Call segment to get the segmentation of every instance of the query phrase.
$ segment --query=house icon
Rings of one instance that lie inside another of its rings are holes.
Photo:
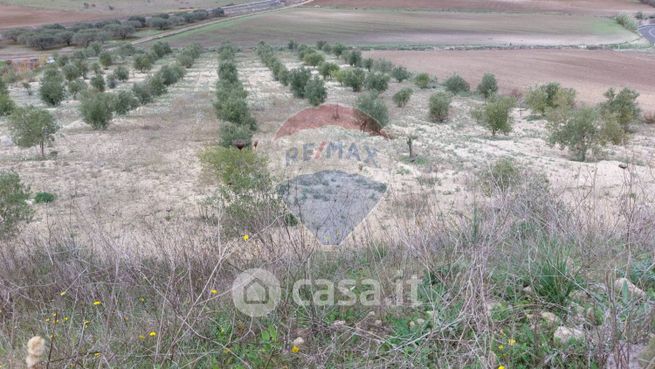
[[[255,277],[249,282],[244,286],[244,293],[243,295],[245,304],[267,304],[270,299],[269,292],[269,288],[267,284],[258,278]]]
[[[232,299],[235,306],[239,311],[251,317],[262,317],[273,311],[280,301],[282,292],[279,280],[271,273],[263,269],[256,268],[247,270],[239,274],[234,281],[232,287]]]

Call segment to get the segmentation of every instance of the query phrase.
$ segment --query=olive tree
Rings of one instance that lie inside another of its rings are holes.
[[[113,96],[105,93],[90,93],[82,98],[80,106],[80,111],[84,121],[95,129],[106,129],[113,116]]]
[[[434,122],[444,122],[448,117],[450,106],[452,99],[451,95],[446,92],[439,92],[434,94],[430,97],[429,104],[429,113],[430,119]]]
[[[60,129],[55,121],[53,116],[46,110],[31,106],[26,107],[20,107],[16,108],[9,118],[9,128],[12,141],[18,146],[27,148],[39,145],[41,156],[45,158],[45,146],[54,141],[54,134]]]
[[[18,174],[9,171],[0,171],[0,238],[8,238],[14,235],[18,229],[20,222],[29,222],[32,218],[33,212],[27,202],[29,198],[30,194],[29,188],[23,185]]]
[[[498,92],[498,87],[496,77],[490,73],[485,73],[480,83],[477,88],[478,93],[479,93],[486,98],[488,98],[494,95]]]
[[[597,110],[589,107],[574,110],[570,111],[566,114],[560,114],[555,118],[550,118],[547,127],[550,133],[548,140],[550,146],[559,146],[561,150],[566,149],[572,152],[576,160],[586,161],[589,151],[597,152],[605,143],[601,136],[601,127],[600,116]]]
[[[362,95],[357,99],[356,106],[356,116],[360,123],[363,129],[367,128],[376,131],[378,131],[389,123],[389,115],[388,110],[384,102],[375,91],[370,92]]]
[[[321,104],[326,100],[327,96],[327,91],[325,87],[324,81],[317,76],[316,76],[307,82],[305,88],[304,95],[309,101],[313,106],[317,106]]]
[[[472,114],[477,121],[491,131],[493,137],[499,132],[505,134],[507,134],[512,131],[513,118],[511,114],[516,105],[516,101],[513,97],[507,96],[494,96],[486,102],[486,104],[482,107],[473,111]]]

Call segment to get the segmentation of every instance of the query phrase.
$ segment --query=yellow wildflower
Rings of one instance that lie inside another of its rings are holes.
[[[500,369],[506,369],[504,365],[501,365],[497,368]]]
[[[301,350],[300,349],[298,346],[294,345],[293,345],[291,349],[291,352],[293,353],[297,353]]]
[[[140,340],[145,340],[145,336],[143,335],[139,335],[138,338]]]
[[[508,344],[511,346],[513,346],[518,342],[515,339],[511,338],[508,340]]]
[[[61,291],[59,295],[63,297],[64,296],[68,293],[65,291]]]
[[[150,337],[156,337],[157,335],[158,334],[154,331],[151,331],[149,334]]]
[[[218,290],[214,289],[211,289],[210,292],[212,295],[216,295],[218,294]]]
[[[99,300],[94,300],[93,303],[93,305],[98,306],[102,304],[103,303]]]
[[[91,322],[92,321],[86,320],[85,319],[83,323],[84,327],[87,327]]]
[[[505,349],[505,346],[502,344],[501,343],[498,347],[500,351],[501,349],[501,351]]]
[[[69,319],[69,317],[65,316],[64,319],[64,321],[68,321]]]
[[[244,236],[242,237],[244,241],[248,241],[250,237],[249,236],[248,234],[244,234],[246,235],[242,235]]]
[[[96,352],[94,355],[96,356],[94,357],[100,357],[101,355],[101,353],[100,352]]]

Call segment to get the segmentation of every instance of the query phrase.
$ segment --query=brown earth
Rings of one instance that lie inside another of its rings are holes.
[[[622,52],[607,50],[547,49],[549,50],[485,50],[463,51],[368,51],[367,56],[387,59],[395,63],[403,65],[416,72],[426,72],[436,75],[439,80],[443,80],[453,73],[459,73],[474,87],[478,84],[484,73],[490,72],[496,75],[502,93],[508,93],[513,89],[525,90],[534,85],[556,80],[565,86],[575,88],[581,101],[589,103],[597,103],[603,99],[603,93],[610,87],[629,87],[641,92],[640,103],[645,110],[655,111],[655,54],[643,52]]]
[[[584,14],[605,15],[615,14],[623,12],[651,11],[655,9],[635,1],[607,0],[576,0],[572,1],[562,0],[409,0],[326,0],[315,0],[312,5],[339,7],[374,8],[421,9],[457,11],[481,11],[504,12],[550,12]]]
[[[306,44],[322,40],[360,46],[383,46],[387,48],[396,48],[400,45],[407,46],[418,45],[422,47],[426,45],[449,46],[453,45],[486,46],[528,45],[534,46],[589,45],[625,43],[638,39],[637,35],[624,29],[611,19],[580,15],[536,14],[532,15],[501,13],[459,13],[424,11],[408,11],[323,9],[300,7],[213,24],[169,37],[165,40],[176,46],[183,46],[189,43],[197,42],[207,46],[220,46],[226,39],[241,46],[254,46],[262,40],[274,45],[286,45],[291,38]]]
[[[69,23],[81,21],[96,20],[104,17],[100,14],[71,11],[53,10],[37,9],[29,7],[9,5],[0,5],[0,29],[5,29],[19,27],[27,27],[53,23]],[[106,14],[104,18],[108,18]]]

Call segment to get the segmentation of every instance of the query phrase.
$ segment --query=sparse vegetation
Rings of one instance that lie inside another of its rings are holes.
[[[16,108],[10,117],[10,132],[13,142],[18,146],[27,148],[37,146],[40,148],[41,157],[45,158],[45,146],[54,141],[54,134],[60,129],[53,117],[48,111],[31,106]]]
[[[395,94],[394,93],[393,100],[395,104],[399,107],[405,107],[409,101],[413,93],[413,89],[409,88],[403,88]]]
[[[63,77],[56,67],[49,67],[44,71],[44,75],[41,81],[39,92],[42,101],[50,106],[57,106],[64,100],[66,96]]]
[[[417,87],[421,89],[427,89],[433,81],[429,74],[425,73],[420,73],[415,76],[415,77],[414,81]]]
[[[388,110],[384,102],[374,90],[373,92],[365,93],[358,97],[356,104],[358,118],[363,128],[367,128],[375,131],[385,127],[389,122],[389,115]]]
[[[575,105],[576,91],[572,89],[562,88],[559,83],[553,82],[532,88],[528,92],[525,98],[525,102],[530,109],[535,113],[545,115],[548,110],[559,109],[572,109]]]
[[[462,77],[457,74],[454,74],[445,81],[444,84],[447,90],[451,93],[455,95],[466,94],[470,92],[470,85]]]
[[[388,89],[389,75],[379,72],[371,72],[366,75],[364,82],[365,87],[369,90],[373,90],[381,93]]]
[[[444,92],[439,92],[434,94],[430,97],[429,104],[429,116],[431,121],[436,122],[445,122],[448,118],[450,106],[452,100],[452,96],[448,93]]]
[[[478,93],[479,93],[486,98],[488,98],[494,95],[498,92],[498,87],[496,79],[494,75],[489,73],[485,73],[480,83],[477,88]]]
[[[32,219],[33,212],[27,202],[30,196],[30,190],[21,181],[19,176],[14,172],[0,171],[0,239],[5,239],[15,235],[21,223],[28,222]]]
[[[601,147],[605,145],[606,141],[602,138],[602,121],[599,113],[595,108],[586,107],[570,111],[569,113],[550,118],[548,127],[550,134],[547,142],[552,146],[558,145],[561,149],[568,149],[573,154],[575,159],[581,161],[586,161],[590,151],[595,154],[598,154]]]
[[[106,93],[97,93],[91,92],[82,97],[80,107],[80,112],[85,123],[89,124],[92,128],[98,130],[107,128],[113,116],[113,95]]]
[[[513,97],[505,96],[494,96],[487,101],[482,108],[477,109],[472,112],[473,116],[477,121],[488,129],[492,134],[492,136],[496,136],[497,133],[508,134],[513,130],[513,119],[511,114],[516,105],[516,101]]]
[[[402,82],[411,78],[411,74],[405,67],[399,66],[397,66],[392,69],[391,76],[398,82]]]
[[[304,95],[308,100],[311,105],[315,106],[319,105],[326,101],[327,95],[327,90],[324,81],[316,76],[306,83],[305,88]]]

